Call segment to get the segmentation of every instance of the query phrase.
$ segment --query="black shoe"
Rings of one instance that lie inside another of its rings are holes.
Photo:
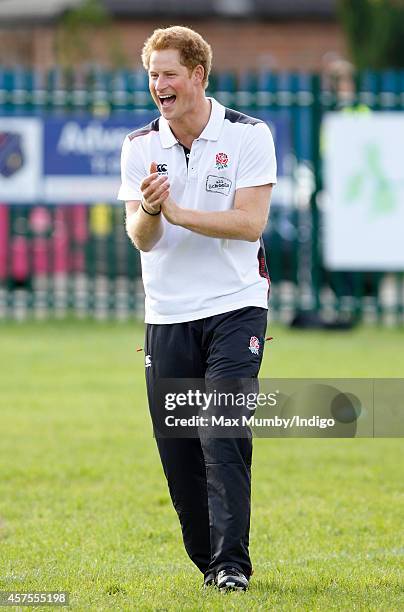
[[[206,588],[212,586],[216,586],[216,574],[213,572],[207,573],[204,579],[203,588]]]
[[[216,583],[219,589],[223,591],[228,590],[246,591],[249,585],[249,581],[247,577],[239,570],[235,568],[231,567],[226,567],[219,571],[216,579]]]

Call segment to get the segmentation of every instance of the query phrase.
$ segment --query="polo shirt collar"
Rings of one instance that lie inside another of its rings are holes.
[[[203,139],[216,141],[219,137],[223,124],[225,117],[225,107],[218,102],[213,98],[207,98],[211,100],[212,107],[209,120],[199,138]]]
[[[211,102],[212,107],[209,120],[203,131],[199,137],[199,139],[211,140],[213,141],[218,140],[223,124],[225,116],[225,107],[218,102],[213,98],[208,98]],[[163,116],[160,116],[159,123],[159,130],[161,143],[163,148],[170,148],[178,142],[167,121]]]

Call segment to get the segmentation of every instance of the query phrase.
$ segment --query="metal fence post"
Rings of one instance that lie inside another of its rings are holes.
[[[320,225],[318,205],[317,199],[322,187],[321,159],[320,158],[320,137],[322,114],[321,85],[320,75],[316,74],[312,76],[312,92],[313,96],[312,109],[312,160],[315,182],[315,187],[311,197],[310,205],[311,219],[312,224],[311,251],[312,256],[311,265],[312,290],[314,309],[316,312],[320,312],[321,304],[320,294],[321,288],[321,275],[320,264],[321,260],[320,249]]]

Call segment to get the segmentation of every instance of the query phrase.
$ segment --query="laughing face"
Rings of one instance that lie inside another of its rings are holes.
[[[192,72],[180,62],[180,55],[178,50],[174,49],[167,49],[165,50],[153,51],[150,58],[149,71],[149,88],[154,101],[160,112],[168,121],[178,121],[188,112],[192,111],[194,106],[197,94],[197,88],[201,86],[201,78],[203,78],[203,70],[201,66],[197,66]]]

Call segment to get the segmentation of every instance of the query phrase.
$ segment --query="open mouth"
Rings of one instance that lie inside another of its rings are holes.
[[[159,99],[162,106],[163,107],[165,108],[170,106],[174,104],[176,99],[176,96],[174,95],[165,95],[163,96],[159,96]]]

